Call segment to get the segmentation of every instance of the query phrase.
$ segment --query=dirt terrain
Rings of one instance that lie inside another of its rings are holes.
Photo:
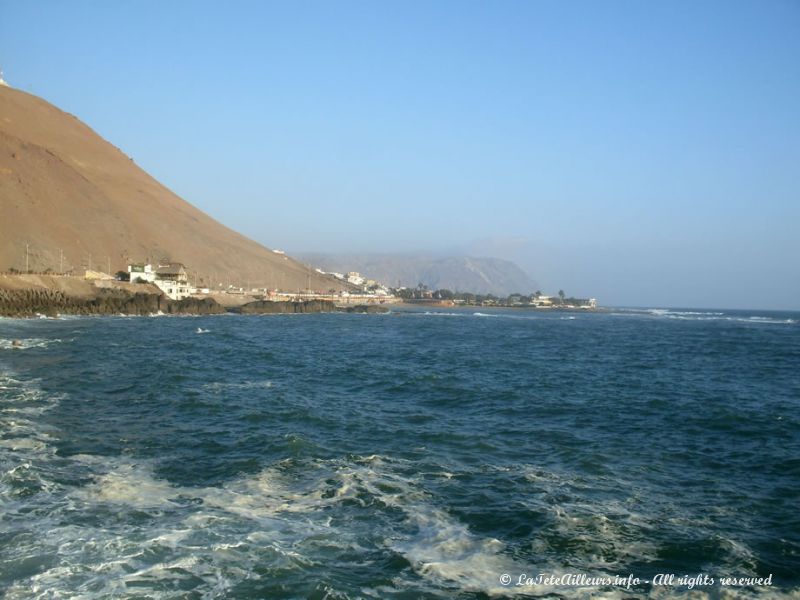
[[[0,270],[71,271],[81,274],[87,268],[116,271],[125,269],[129,261],[177,261],[186,265],[194,282],[203,285],[232,284],[295,290],[309,286],[316,291],[343,290],[346,284],[318,273],[290,257],[276,253],[226,227],[170,191],[137,166],[133,160],[77,119],[36,96],[0,85]]]

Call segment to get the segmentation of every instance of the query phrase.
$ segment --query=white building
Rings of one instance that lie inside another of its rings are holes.
[[[360,286],[364,285],[365,279],[359,272],[349,272],[348,271],[346,281],[354,285]]]
[[[149,283],[154,283],[156,276],[156,274],[151,264],[130,264],[128,268],[129,277],[131,282],[137,282],[139,281]]]
[[[180,263],[169,263],[164,265],[160,265],[156,271],[153,283],[162,290],[166,296],[173,300],[180,300],[190,296],[192,291],[188,281],[188,275],[184,266]]]

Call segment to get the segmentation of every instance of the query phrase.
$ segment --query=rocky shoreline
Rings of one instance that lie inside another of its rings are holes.
[[[155,314],[210,315],[228,313],[248,315],[269,314],[300,314],[337,312],[360,313],[376,313],[389,312],[385,307],[368,305],[339,308],[329,301],[280,302],[256,301],[241,306],[226,308],[211,298],[188,298],[176,301],[161,295],[150,293],[133,293],[116,289],[99,289],[93,297],[79,297],[66,294],[62,291],[50,289],[0,289],[0,317],[27,317],[69,315],[132,315],[145,316]]]
[[[110,289],[102,289],[93,297],[80,297],[70,296],[59,290],[43,289],[23,289],[19,290],[0,290],[0,316],[14,317],[55,316],[59,314],[80,315],[107,315],[124,314],[128,315],[171,314],[217,314],[224,313],[226,309],[213,300],[190,298],[178,301],[171,300],[162,295],[147,293],[128,293]]]

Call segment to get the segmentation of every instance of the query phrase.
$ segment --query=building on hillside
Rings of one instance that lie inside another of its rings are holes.
[[[180,282],[188,282],[188,274],[185,267],[182,263],[170,262],[172,263],[160,264],[155,272],[157,280],[172,280]]]
[[[134,283],[138,282],[153,283],[156,277],[156,274],[151,264],[138,263],[140,264],[131,264],[128,266],[129,280]]]
[[[348,272],[346,277],[346,281],[354,285],[358,286],[362,286],[365,282],[365,278],[358,272]]]
[[[180,263],[167,263],[169,264],[159,265],[155,273],[155,278],[153,282],[160,289],[172,300],[180,300],[190,296],[192,291],[188,281],[188,274],[184,266]]]

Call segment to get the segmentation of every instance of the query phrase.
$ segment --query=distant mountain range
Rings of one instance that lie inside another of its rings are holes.
[[[105,271],[125,270],[129,261],[180,261],[188,267],[194,281],[211,278],[215,282],[294,289],[310,287],[315,290],[348,289],[342,281],[322,276],[292,258],[274,252],[228,228],[182,199],[139,168],[131,159],[75,117],[30,94],[0,84],[0,271],[27,268],[34,271],[58,270],[81,272],[90,267]]]
[[[514,293],[530,293],[536,290],[537,283],[512,261],[496,258],[456,256],[440,257],[425,255],[398,255],[364,254],[341,255],[308,253],[298,255],[302,260],[327,272],[345,273],[351,271],[357,271],[366,276],[391,286],[416,287],[420,282],[432,289],[448,289],[456,291],[505,296]]]

